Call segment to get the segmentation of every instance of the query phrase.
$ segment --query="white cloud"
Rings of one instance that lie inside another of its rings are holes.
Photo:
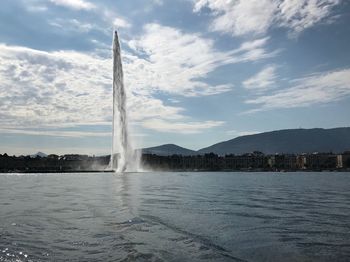
[[[139,89],[140,93],[144,89],[156,91],[161,91],[179,95],[190,96],[211,95],[226,92],[230,90],[232,86],[228,84],[210,85],[203,80],[213,71],[219,67],[227,64],[260,60],[275,55],[275,53],[267,53],[264,47],[268,38],[260,39],[244,43],[238,48],[231,51],[219,51],[214,48],[214,42],[210,39],[204,38],[198,34],[187,34],[175,28],[162,26],[158,24],[146,24],[144,34],[137,38],[128,42],[129,47],[139,55],[125,54],[127,68],[130,68],[130,75],[125,79],[133,79],[133,86]]]
[[[211,26],[212,29],[216,31],[221,31],[231,33],[235,35],[242,35],[248,33],[256,33],[265,32],[273,21],[273,18],[276,7],[275,1],[267,0],[230,1],[224,0],[217,0],[213,1],[209,0],[204,1],[200,0],[195,3],[195,11],[198,11],[206,6],[215,12],[215,18]]]
[[[117,29],[120,28],[130,28],[131,26],[131,24],[129,22],[122,18],[118,17],[119,18],[115,18],[113,22],[113,24]]]
[[[23,47],[0,45],[0,125],[4,127],[25,126],[29,127],[44,126],[53,126],[91,124],[99,124],[111,121],[112,103],[112,75],[111,71],[112,65],[112,59],[71,51],[45,52]],[[162,101],[153,97],[149,94],[139,94],[128,89],[128,105],[130,109],[130,117],[135,121],[140,121],[146,118],[159,117],[166,119],[178,119],[184,117],[180,114],[184,109],[177,107],[164,105]],[[130,70],[126,67],[125,72]]]
[[[269,65],[264,68],[259,72],[255,75],[248,79],[244,81],[243,82],[243,86],[247,89],[251,89],[255,91],[261,91],[269,89],[274,86],[276,78],[276,66],[274,65]]]
[[[62,6],[73,9],[80,10],[90,10],[95,8],[96,6],[90,2],[83,0],[51,0],[49,1],[53,3],[56,5]]]
[[[112,29],[128,29],[132,27],[131,21],[127,19],[116,12],[112,9],[105,6],[99,6],[99,7],[96,13],[97,14],[102,18],[107,25],[105,29],[107,34],[111,34]]]
[[[248,112],[253,112],[278,108],[288,108],[303,107],[323,103],[335,102],[350,96],[350,69],[345,69],[339,70],[314,74],[303,78],[292,81],[295,86],[280,90],[270,95],[261,96],[254,99],[247,100],[246,103],[255,105],[259,105],[259,107]]]
[[[329,18],[333,7],[339,4],[342,0],[243,0],[194,0],[194,11],[197,12],[206,7],[213,11],[214,19],[211,25],[211,29],[215,31],[221,31],[236,36],[248,34],[262,34],[266,33],[268,29],[274,26],[279,27],[284,27],[290,30],[291,34],[296,35],[304,30],[313,26],[322,20]]]
[[[89,54],[73,51],[60,51],[46,52],[18,46],[9,46],[0,44],[0,127],[18,129],[22,126],[33,127],[48,127],[77,126],[82,124],[91,125],[111,122],[112,104],[112,61],[110,56],[99,56],[95,53]],[[254,61],[275,55],[265,51],[264,47],[269,39],[265,38],[244,43],[235,50],[225,52],[215,50],[213,41],[202,37],[197,34],[187,34],[177,29],[156,24],[150,24],[145,27],[145,32],[139,37],[127,43],[135,51],[131,53],[123,50],[123,65],[128,98],[129,116],[131,120],[140,124],[144,121],[149,121],[144,126],[149,127],[150,119],[159,119],[163,125],[156,125],[160,131],[165,131],[164,123],[170,123],[175,127],[182,126],[185,116],[185,108],[173,104],[169,105],[154,96],[160,91],[185,96],[192,96],[211,95],[229,91],[231,86],[225,83],[216,85],[208,85],[205,80],[208,74],[220,66],[231,63]],[[203,123],[192,122],[185,126],[186,132],[195,132],[216,126],[219,122],[204,121]]]
[[[93,23],[83,23],[75,19],[67,19],[69,20],[59,18],[53,19],[50,21],[52,25],[60,27],[68,31],[79,29],[86,32],[90,31],[91,29],[95,29],[100,31],[106,34],[111,34],[113,28],[119,29],[124,28],[131,28],[132,24],[128,20],[117,13],[111,8],[101,4],[99,5],[95,5],[89,2],[81,0],[49,0],[57,5],[60,5],[75,9],[80,9],[91,10],[93,14],[99,18]],[[99,25],[99,22],[102,22],[103,26]]]
[[[110,111],[111,92],[110,88],[109,59],[97,58],[81,53],[70,51],[46,52],[20,47],[0,45],[0,77],[1,81],[0,92],[0,114],[6,117],[0,117],[1,127],[15,123],[26,126],[33,126],[57,123],[58,125],[64,123],[84,122],[89,123],[106,121],[106,113]]]
[[[111,121],[112,103],[111,73],[112,63],[111,58],[104,58],[72,51],[45,52],[23,47],[0,45],[0,125],[4,128],[13,128],[18,131],[20,126],[33,127],[55,127],[101,124],[105,125]],[[139,92],[138,88],[132,89],[133,83],[147,85],[147,81],[139,82],[131,76],[136,75],[142,77],[146,72],[135,71],[132,64],[125,63],[125,73],[129,77],[128,104],[131,120],[140,122],[152,118],[157,118],[176,122],[183,118],[184,108],[165,105],[162,101],[152,96],[152,89],[147,93],[145,88]],[[57,136],[73,136],[79,134],[59,131],[61,132],[50,132]],[[21,131],[22,134],[29,133],[36,133],[31,131]],[[210,124],[200,129],[210,128]]]
[[[333,7],[339,4],[342,0],[300,0],[288,1],[282,1],[279,6],[279,17],[276,19],[280,20],[280,26],[286,27],[292,29],[292,34],[297,34],[308,28],[313,26],[322,20],[329,17],[331,13]]]
[[[4,128],[0,128],[0,134],[13,134],[45,136],[66,137],[80,138],[85,137],[109,137],[111,136],[111,132],[97,132],[77,131],[66,131],[46,130],[34,130],[16,129]]]
[[[129,93],[128,97],[129,105],[130,103],[129,109],[130,115],[134,121],[143,121],[144,119],[155,118],[159,118],[171,120],[175,120],[183,118],[182,111],[183,113],[184,109],[180,107],[176,107],[172,106],[164,105],[163,101],[155,98],[149,94],[139,94],[127,92]]]
[[[164,132],[174,133],[187,134],[192,134],[199,133],[204,130],[207,129],[220,126],[224,124],[224,122],[222,121],[214,121],[192,122],[181,122],[167,121],[160,119],[151,119],[143,122],[143,127],[154,130]]]
[[[81,32],[85,33],[90,31],[93,29],[101,31],[103,31],[102,29],[95,25],[89,23],[85,23],[80,21],[76,19],[54,19],[50,21],[49,22],[50,25],[61,29],[62,30],[68,31]]]

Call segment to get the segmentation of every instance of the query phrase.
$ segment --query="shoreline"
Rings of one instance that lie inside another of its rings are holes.
[[[238,172],[243,173],[300,173],[305,173],[312,172],[323,173],[321,172],[339,173],[350,172],[350,169],[341,169],[331,170],[327,169],[323,170],[263,170],[256,169],[252,170],[152,170],[140,172],[123,172],[126,173],[139,173],[162,172],[168,173],[179,172],[191,172],[195,173],[199,172],[218,173],[227,172],[234,173]],[[60,171],[46,170],[12,170],[10,171],[0,171],[0,174],[12,174],[19,173],[24,174],[29,173],[27,174],[40,173],[51,173],[55,174],[60,173],[117,173],[112,170],[64,170]]]

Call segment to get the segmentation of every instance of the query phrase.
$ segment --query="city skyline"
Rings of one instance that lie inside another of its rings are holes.
[[[196,149],[242,135],[289,128],[326,128],[349,126],[350,85],[349,40],[350,5],[344,1],[337,0],[295,1],[289,7],[290,1],[265,0],[261,1],[230,1],[190,0],[168,1],[163,0],[125,2],[120,1],[50,0],[4,1],[0,14],[0,111],[0,133],[1,153],[16,154],[30,154],[40,150],[46,153],[84,153],[100,155],[110,153],[112,108],[112,54],[111,49],[113,30],[117,29],[120,35],[131,126],[138,147],[146,147],[169,143],[174,143],[187,148]]]

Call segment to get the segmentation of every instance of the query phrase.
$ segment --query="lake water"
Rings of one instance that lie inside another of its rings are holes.
[[[350,261],[350,173],[223,173],[158,173],[129,173],[124,175],[108,173],[42,174],[0,174],[0,261],[206,261]]]

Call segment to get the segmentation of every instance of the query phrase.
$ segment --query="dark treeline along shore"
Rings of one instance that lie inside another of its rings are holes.
[[[153,154],[143,154],[141,158],[142,164],[145,170],[174,171],[295,171],[299,170],[310,171],[321,171],[325,170],[342,171],[350,171],[350,150],[340,154],[326,153],[300,154],[284,154],[266,155],[260,152],[256,152],[239,155],[229,154],[221,156],[213,153],[198,155],[189,155],[185,156],[176,154],[172,155],[164,156]],[[0,172],[76,172],[107,171],[110,156],[93,156],[73,154],[59,156],[53,154],[46,156],[9,156],[6,154],[0,155]]]
[[[312,129],[297,129],[281,130],[239,137],[226,141],[195,151],[172,144],[164,145],[142,149],[141,159],[144,170],[177,171],[284,171],[307,170],[313,171],[332,170],[350,170],[350,127],[323,129],[318,128]],[[31,156],[10,156],[6,154],[0,155],[0,172],[58,172],[91,171],[103,171],[107,169],[111,156],[94,156],[69,154],[60,156],[54,154],[48,155],[42,154]],[[314,153],[316,152],[331,152],[329,153]]]

